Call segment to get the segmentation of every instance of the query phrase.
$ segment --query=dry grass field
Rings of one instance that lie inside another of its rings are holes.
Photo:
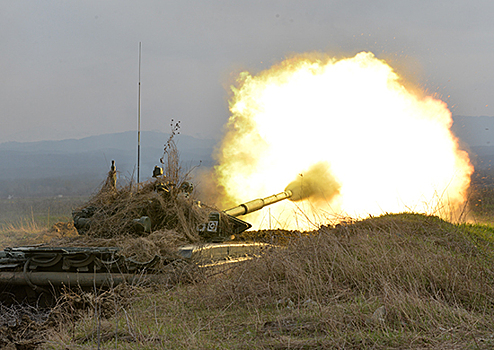
[[[175,264],[164,272],[160,283],[117,286],[109,290],[96,290],[92,292],[64,291],[54,308],[44,309],[34,306],[0,307],[0,347],[12,349],[489,349],[494,348],[494,216],[490,211],[489,203],[494,203],[494,193],[486,187],[472,195],[469,216],[475,220],[471,223],[450,223],[433,216],[410,213],[384,215],[342,225],[323,227],[304,236],[293,235],[284,245],[257,258],[240,263],[209,267],[199,267],[193,264]],[[35,243],[61,237],[56,233],[49,234],[51,225],[58,220],[70,220],[70,210],[80,204],[79,199],[58,201],[50,198],[46,203],[25,202],[16,204],[24,211],[16,211],[14,203],[2,203],[2,208],[24,213],[11,222],[2,217],[2,245]]]
[[[494,229],[486,224],[452,224],[435,217],[416,214],[397,214],[367,219],[353,224],[323,228],[309,236],[292,239],[283,249],[277,249],[256,259],[237,264],[211,268],[198,268],[192,264],[174,267],[161,284],[125,286],[91,293],[66,292],[50,312],[38,308],[27,318],[25,309],[16,312],[14,326],[3,323],[0,333],[0,344],[29,345],[41,349],[368,349],[488,349],[494,347],[494,255],[492,249]],[[14,312],[5,308],[3,315]]]
[[[485,225],[451,224],[434,217],[415,214],[399,214],[372,218],[345,226],[323,228],[313,235],[293,240],[283,249],[277,249],[256,259],[225,267],[203,268],[187,265],[170,270],[174,277],[165,279],[158,285],[121,286],[111,290],[88,293],[66,292],[48,316],[37,324],[23,319],[17,327],[37,330],[30,340],[38,342],[41,349],[349,349],[487,349],[494,347],[494,292],[493,251],[494,229]]]

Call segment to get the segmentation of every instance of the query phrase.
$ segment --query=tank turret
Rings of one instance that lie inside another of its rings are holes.
[[[285,191],[268,197],[256,199],[239,205],[235,207],[219,212],[214,211],[209,214],[208,223],[199,225],[198,230],[200,235],[207,240],[214,241],[222,241],[227,240],[239,234],[252,227],[252,224],[237,218],[240,216],[248,214],[259,210],[269,205],[271,205],[283,200],[291,198],[293,194],[291,190],[285,190]]]

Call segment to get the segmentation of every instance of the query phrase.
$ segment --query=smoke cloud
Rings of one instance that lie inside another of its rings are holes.
[[[290,200],[294,201],[298,201],[306,199],[330,202],[339,192],[341,185],[336,180],[330,170],[330,166],[328,162],[323,161],[313,165],[306,171],[297,175],[296,179],[289,184],[284,190],[291,190],[293,194]]]
[[[309,230],[321,223],[331,222],[345,216],[357,218],[385,213],[411,211],[451,217],[451,212],[464,204],[473,168],[466,153],[459,149],[457,141],[450,129],[452,122],[451,113],[444,102],[426,92],[411,88],[393,68],[369,52],[363,52],[352,57],[339,59],[322,55],[305,55],[295,56],[255,75],[245,72],[240,74],[230,102],[231,115],[225,137],[218,150],[214,180],[224,188],[225,199],[231,202],[221,208],[280,192],[286,186],[295,193],[293,201],[283,201],[258,214],[256,220],[248,220],[257,228],[271,228],[273,223],[283,228]]]

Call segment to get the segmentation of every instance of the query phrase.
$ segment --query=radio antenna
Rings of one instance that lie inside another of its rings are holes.
[[[140,131],[141,117],[141,42],[139,42],[138,63],[138,122],[137,143],[137,186],[139,186],[140,176],[140,137],[141,129]]]

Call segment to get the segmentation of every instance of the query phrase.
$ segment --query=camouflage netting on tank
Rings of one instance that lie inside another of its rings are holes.
[[[195,228],[200,224],[206,222],[209,209],[203,208],[193,199],[193,187],[188,181],[188,174],[183,174],[180,167],[178,153],[175,143],[171,137],[165,145],[165,153],[161,161],[165,166],[165,174],[161,175],[160,168],[156,168],[152,179],[146,182],[137,184],[133,182],[120,187],[116,181],[116,169],[113,163],[106,180],[97,194],[92,197],[84,206],[74,211],[74,223],[80,232],[90,237],[111,238],[125,236],[146,236],[155,231],[168,232],[172,231],[184,241],[195,242],[200,240]]]
[[[186,238],[191,241],[197,241],[198,237],[195,231],[198,224],[205,221],[207,217],[207,213],[195,203],[192,198],[187,198],[175,186],[171,186],[167,191],[158,191],[157,188],[163,183],[158,179],[138,185],[139,187],[130,185],[122,188],[113,190],[104,188],[78,211],[92,212],[85,234],[95,237],[112,237],[126,235],[134,235],[139,233],[138,225],[134,220],[145,216],[151,219],[151,231],[162,230],[173,230],[183,233]]]

